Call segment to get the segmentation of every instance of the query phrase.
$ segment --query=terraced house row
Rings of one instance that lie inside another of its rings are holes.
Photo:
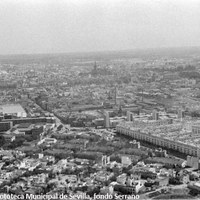
[[[200,129],[200,125],[198,126],[196,125],[193,127],[191,132],[185,131],[179,130],[181,129],[171,132],[166,132],[158,131],[159,129],[159,125],[157,128],[157,132],[156,129],[152,132],[147,129],[142,129],[129,126],[128,126],[126,122],[122,124],[119,124],[116,128],[117,132],[121,134],[129,136],[137,140],[145,141],[150,143],[161,147],[178,151],[187,155],[191,155],[200,158],[200,134],[198,135]],[[167,125],[170,126],[175,126],[173,125]]]

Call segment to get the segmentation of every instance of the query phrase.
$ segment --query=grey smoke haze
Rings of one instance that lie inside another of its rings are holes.
[[[0,54],[37,53],[48,53],[94,51],[109,50],[119,50],[139,48],[190,46],[200,46],[200,0],[0,0]]]

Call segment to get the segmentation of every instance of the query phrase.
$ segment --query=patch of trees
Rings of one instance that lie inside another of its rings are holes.
[[[94,146],[96,147],[91,147],[87,148],[88,151],[99,152],[106,153],[104,154],[109,154],[113,152],[114,152],[114,148],[105,146],[106,147]]]
[[[98,141],[100,137],[99,136],[91,135],[85,135],[81,134],[83,135],[77,135],[76,138],[79,139],[79,138],[82,139],[86,139],[92,141]]]
[[[190,189],[190,190],[189,194],[193,196],[195,196],[199,195],[200,192],[196,189]]]
[[[144,179],[148,179],[148,178],[152,179],[156,179],[157,175],[156,173],[150,172],[144,172],[141,174],[141,178]]]
[[[5,143],[4,146],[10,149],[14,149],[18,147],[22,146],[25,140],[26,139],[21,138],[19,139],[18,139],[10,143]]]
[[[121,157],[117,155],[111,155],[110,157],[110,161],[115,161],[119,163],[121,163]]]
[[[94,152],[79,152],[75,154],[74,157],[85,159],[91,160],[95,160],[100,156],[102,156],[102,154]]]
[[[120,154],[127,154],[132,155],[143,156],[141,157],[145,156],[144,157],[147,156],[148,156],[148,152],[140,150],[140,149],[125,148],[119,151]]]
[[[70,140],[75,138],[75,136],[71,134],[58,134],[54,133],[54,135],[53,133],[51,137],[54,138],[62,140]]]
[[[130,195],[135,193],[133,192],[135,192],[133,187],[128,187],[120,185],[115,185],[114,188],[114,190],[119,192],[123,195]]]
[[[5,140],[3,136],[0,135],[0,147],[1,147],[5,144]]]
[[[57,159],[65,159],[72,155],[73,153],[73,151],[67,150],[55,149],[53,150],[48,150],[44,151],[45,156],[46,155],[50,155],[53,156]]]
[[[73,144],[67,143],[63,144],[56,144],[54,147],[54,148],[59,149],[64,149],[68,150],[66,149],[74,151],[80,150],[81,147],[83,147],[79,145],[77,146]]]
[[[175,177],[170,177],[169,182],[169,184],[176,185],[182,184],[181,183],[180,181],[179,178]]]

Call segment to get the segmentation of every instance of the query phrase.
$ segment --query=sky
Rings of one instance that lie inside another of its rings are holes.
[[[122,50],[169,47],[175,47],[200,46],[200,0],[0,0],[0,54],[23,54],[46,53],[83,52]]]

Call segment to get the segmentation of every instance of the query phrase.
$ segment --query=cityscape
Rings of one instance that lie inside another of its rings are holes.
[[[0,105],[1,117],[0,127],[1,137],[0,165],[1,169],[0,189],[2,195],[11,194],[17,199],[46,199],[41,196],[33,196],[42,194],[51,199],[59,199],[59,194],[68,199],[124,199],[197,198],[200,191],[199,172],[200,144],[200,107],[199,98],[200,62],[199,49],[193,49],[185,50],[175,49],[172,55],[170,50],[165,50],[156,56],[143,53],[127,52],[117,52],[103,53],[97,56],[93,55],[83,54],[81,60],[77,54],[70,58],[66,55],[26,56],[22,59],[18,56],[12,57],[2,56],[0,68],[1,80],[0,88],[1,92]]]
[[[0,0],[0,7],[0,134],[0,200],[118,200],[195,199],[200,199],[200,42],[199,38],[200,34],[199,18],[200,14],[200,2],[196,0],[124,0],[31,0]]]

